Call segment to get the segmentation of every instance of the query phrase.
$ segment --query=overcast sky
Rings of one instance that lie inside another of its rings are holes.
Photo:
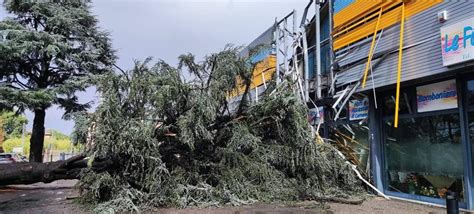
[[[135,59],[143,59],[151,55],[154,59],[162,59],[173,65],[177,63],[177,56],[186,53],[194,53],[199,59],[207,54],[219,51],[228,43],[239,45],[244,45],[249,43],[274,23],[276,17],[281,18],[296,8],[299,17],[303,12],[305,7],[309,0],[93,0],[92,13],[97,16],[101,28],[110,32],[113,45],[119,58],[117,64],[124,69],[130,69]],[[73,125],[73,121],[65,121],[61,119],[63,111],[54,106],[47,110],[45,125],[46,129],[55,129],[67,134],[71,133]],[[85,102],[93,100],[98,101],[94,90],[90,89],[85,93],[78,94],[81,102]],[[26,112],[29,122],[27,129],[31,130],[32,123],[34,115],[30,112]],[[0,13],[0,18],[4,18],[6,14],[2,9]]]

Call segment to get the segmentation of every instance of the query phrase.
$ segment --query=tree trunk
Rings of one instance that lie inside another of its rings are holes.
[[[30,150],[29,161],[32,162],[42,163],[43,161],[43,152],[44,140],[45,130],[44,126],[45,120],[45,108],[39,108],[34,110],[35,118],[34,116],[32,133],[30,141]]]
[[[63,161],[59,162],[41,163],[34,162],[30,163],[24,162],[26,163],[2,164],[0,166],[0,171],[2,172],[0,175],[0,186],[6,185],[17,184],[30,184],[38,182],[42,182],[47,183],[51,182],[55,180],[64,179],[72,179],[77,178],[77,174],[71,173],[70,174],[64,173],[56,174],[53,172],[61,167],[59,166],[65,162]]]
[[[82,155],[78,155],[64,161],[51,162],[47,163],[35,163],[37,162],[27,163],[0,164],[0,186],[16,184],[30,184],[40,182],[48,183],[60,179],[78,179],[83,168],[90,167],[94,172],[101,172],[118,166],[111,158],[103,159],[95,159],[89,167],[88,165],[88,160]]]

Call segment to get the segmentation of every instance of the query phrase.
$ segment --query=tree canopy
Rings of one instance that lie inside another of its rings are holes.
[[[107,33],[97,28],[97,20],[90,12],[89,1],[80,0],[60,1],[35,1],[7,0],[3,3],[7,11],[12,14],[14,18],[7,18],[0,23],[1,38],[0,43],[0,103],[4,105],[14,105],[19,111],[29,109],[35,113],[31,143],[31,148],[30,160],[41,162],[43,142],[45,110],[55,103],[65,109],[66,114],[76,111],[82,111],[89,107],[88,103],[80,104],[74,92],[84,90],[88,85],[88,77],[110,71],[110,67],[116,58]]]
[[[102,171],[87,169],[81,174],[82,201],[93,206],[96,212],[134,211],[162,206],[176,206],[180,207],[195,206],[239,205],[262,201],[287,201],[309,199],[325,199],[333,197],[351,198],[363,191],[359,181],[347,163],[330,144],[317,143],[311,132],[306,115],[307,108],[293,90],[293,84],[287,81],[277,86],[271,83],[258,103],[250,103],[246,101],[253,65],[239,55],[240,48],[230,46],[219,52],[206,57],[202,62],[197,62],[192,54],[182,55],[177,68],[160,61],[154,65],[150,65],[150,59],[136,63],[134,68],[120,75],[112,73],[99,77],[97,83],[102,100],[93,114],[77,114],[74,139],[86,144],[87,154],[93,163],[97,160],[113,160],[115,167]],[[237,85],[236,76],[245,82],[246,91],[240,100],[241,105],[234,110],[228,109],[229,94]],[[190,71],[198,78],[190,82],[183,81],[182,73]]]

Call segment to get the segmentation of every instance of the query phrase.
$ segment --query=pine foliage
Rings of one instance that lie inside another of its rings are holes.
[[[99,78],[97,82],[102,99],[95,113],[77,116],[75,139],[88,144],[88,152],[93,160],[113,157],[118,167],[102,172],[84,171],[80,185],[83,192],[82,201],[93,206],[96,212],[134,211],[156,207],[169,206],[178,207],[199,206],[242,205],[256,202],[283,201],[337,197],[349,198],[357,196],[364,191],[360,183],[350,168],[330,144],[316,144],[306,118],[306,108],[293,92],[291,83],[270,87],[262,100],[255,104],[243,100],[239,108],[231,112],[228,107],[228,95],[236,86],[236,76],[243,80],[248,91],[253,65],[238,55],[240,48],[228,46],[223,51],[206,57],[203,62],[197,63],[191,54],[181,56],[179,66],[175,68],[161,61],[150,67],[150,59],[135,63],[134,69],[122,74],[110,73]],[[196,78],[188,83],[181,77],[184,72],[189,72]]]
[[[13,107],[20,112],[29,109],[36,115],[33,121],[30,156],[30,161],[42,162],[45,129],[44,125],[46,110],[54,104],[64,109],[66,115],[73,112],[84,111],[90,107],[90,103],[79,103],[76,92],[85,90],[89,85],[88,77],[108,72],[115,61],[115,56],[107,33],[100,30],[97,25],[98,21],[90,12],[90,0],[57,0],[51,1],[29,0],[5,0],[3,6],[12,16],[0,21],[0,106]]]
[[[107,72],[116,58],[107,33],[100,30],[97,26],[97,20],[89,11],[89,1],[78,0],[64,1],[37,1],[5,0],[3,6],[12,16],[0,21],[0,92],[2,96],[0,104],[17,106],[20,110],[27,109],[48,108],[54,103],[65,109],[66,113],[83,110],[89,106],[85,104],[79,104],[74,92],[84,90],[88,85],[86,80],[89,75]]]

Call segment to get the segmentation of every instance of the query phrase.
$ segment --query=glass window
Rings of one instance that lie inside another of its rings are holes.
[[[321,16],[320,30],[321,28],[320,39],[321,41],[325,41],[324,40],[329,38],[329,16],[323,16],[322,18]]]
[[[459,117],[458,114],[447,114],[443,115],[399,119],[399,128],[393,128],[393,120],[386,120],[384,124],[385,136],[385,160],[388,185],[388,189],[392,191],[438,198],[444,198],[447,190],[451,190],[458,193],[462,201],[464,197],[463,186],[463,152],[461,138]]]
[[[370,147],[369,140],[369,130],[368,126],[366,122],[360,124],[356,123],[352,124],[341,124],[336,127],[338,127],[334,137],[336,146],[341,149],[339,151],[344,151],[346,156],[352,163],[356,164],[359,169],[359,171],[367,173],[369,172],[368,165]]]
[[[467,103],[468,107],[468,134],[471,145],[471,153],[472,169],[474,172],[474,80],[470,80],[466,82],[467,84],[466,97],[465,99]]]
[[[330,71],[330,47],[329,43],[328,43],[321,46],[321,71],[322,75],[328,74]]]
[[[320,54],[321,60],[321,74],[324,75],[330,72],[330,56],[331,58],[330,52],[330,48],[329,43],[327,43],[321,46],[321,56]],[[315,78],[316,72],[315,54],[313,48],[313,51],[309,52],[308,55],[308,65],[309,69],[308,74],[310,79],[311,79]]]
[[[468,113],[468,133],[471,145],[471,158],[473,170],[474,170],[474,111],[472,111]],[[474,190],[474,187],[472,187],[473,188]]]
[[[336,115],[338,111],[340,111],[338,117],[338,119],[334,121],[336,124],[337,125],[339,123],[347,123],[348,121],[348,115],[349,113],[348,108],[348,104],[347,102],[344,106],[342,105],[343,101],[342,99],[337,105],[335,111],[327,111],[328,115],[328,118],[334,118]],[[338,98],[340,97],[335,97]]]
[[[469,80],[471,81],[467,81],[467,90],[468,88],[467,92],[466,99],[468,103],[469,108],[470,107],[474,107],[474,80]]]
[[[399,107],[399,114],[412,114],[414,109],[413,103],[416,98],[417,97],[413,96],[407,91],[402,90],[400,94]],[[390,115],[394,115],[395,111],[395,100],[396,96],[395,93],[384,96],[383,103],[383,115],[387,116]]]
[[[308,53],[308,65],[309,69],[308,71],[309,79],[313,79],[315,74],[315,55],[314,51],[312,51]]]

